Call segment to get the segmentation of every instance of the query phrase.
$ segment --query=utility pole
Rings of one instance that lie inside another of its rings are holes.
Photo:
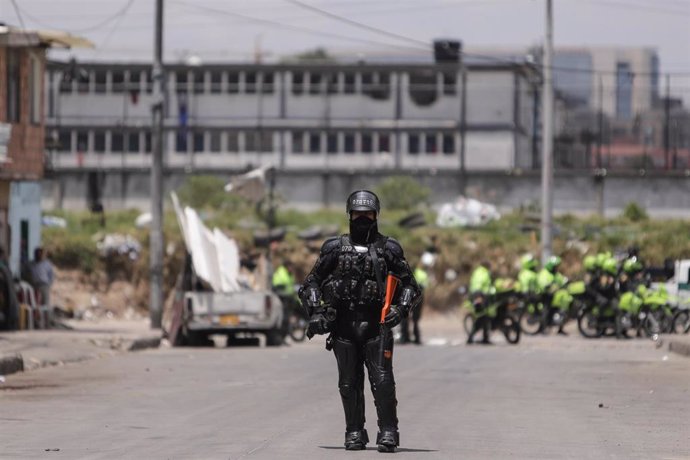
[[[597,161],[596,168],[602,168],[602,154],[603,132],[603,120],[604,116],[603,107],[603,79],[602,75],[599,75],[598,82],[598,105],[599,109],[598,114],[598,125],[597,148]]]
[[[542,102],[543,106],[542,153],[542,205],[541,228],[541,253],[542,263],[545,263],[552,253],[552,223],[553,201],[553,141],[554,119],[553,110],[554,106],[553,75],[553,5],[552,0],[546,0],[546,32],[544,48],[544,77]]]
[[[152,73],[154,102],[152,108],[152,156],[151,179],[151,208],[152,220],[150,236],[150,323],[152,329],[160,329],[162,325],[163,293],[162,285],[163,271],[163,149],[164,85],[164,77],[162,60],[163,52],[163,0],[156,0],[156,10],[154,39],[155,43]]]
[[[663,142],[664,150],[665,168],[669,170],[671,166],[670,163],[670,108],[671,104],[670,95],[670,74],[666,74],[666,91],[664,103],[664,137]]]

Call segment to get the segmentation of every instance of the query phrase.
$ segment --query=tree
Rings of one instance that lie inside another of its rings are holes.
[[[393,176],[386,179],[376,188],[376,192],[385,208],[396,210],[412,210],[421,204],[427,202],[431,192],[429,188],[422,185],[416,180],[407,176]]]

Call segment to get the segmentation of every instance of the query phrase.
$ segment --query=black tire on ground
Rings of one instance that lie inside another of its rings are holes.
[[[288,321],[288,333],[292,340],[296,342],[301,342],[305,340],[306,336],[306,329],[308,325],[307,320],[300,316],[295,315],[291,315]]]
[[[474,325],[474,318],[472,314],[473,313],[466,313],[466,314],[463,319],[463,326],[465,331],[468,336],[470,335]]]
[[[588,338],[598,338],[602,336],[604,331],[604,328],[600,326],[599,318],[593,313],[594,307],[587,307],[582,310],[578,316],[578,329],[583,337]]]
[[[622,311],[618,311],[615,318],[616,332],[617,338],[628,338],[627,332],[632,326],[632,320],[629,313]]]
[[[266,346],[269,347],[281,346],[283,344],[283,340],[284,336],[281,330],[274,329],[266,332]]]
[[[673,320],[673,324],[672,328],[674,333],[679,334],[687,334],[690,330],[690,311],[684,310],[676,313]]]
[[[507,341],[511,344],[515,344],[519,343],[521,332],[520,324],[510,315],[506,315],[502,320],[501,329]]]
[[[533,313],[529,311],[529,306],[525,306],[523,311],[519,318],[519,325],[522,332],[528,335],[538,335],[544,328],[545,317],[546,309],[544,308],[538,309],[535,305]]]

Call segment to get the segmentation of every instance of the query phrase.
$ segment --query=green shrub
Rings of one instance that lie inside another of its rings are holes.
[[[633,222],[637,222],[644,221],[648,220],[648,215],[645,209],[641,206],[635,202],[629,202],[625,207],[623,212],[623,216],[627,219]]]
[[[48,252],[51,260],[55,265],[61,268],[74,269],[79,269],[88,274],[94,271],[99,266],[99,257],[95,242],[92,239],[90,235],[72,231],[68,229],[49,228],[43,230],[42,243]]]
[[[421,203],[426,203],[430,195],[431,191],[428,187],[423,186],[419,182],[412,178],[407,176],[393,176],[384,180],[375,190],[381,201],[382,208],[394,210],[404,210],[411,211],[418,207]]]

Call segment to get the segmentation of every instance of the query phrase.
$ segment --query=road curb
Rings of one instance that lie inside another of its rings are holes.
[[[127,349],[127,351],[140,351],[145,349],[156,348],[160,346],[161,341],[161,337],[144,337],[133,340]]]
[[[21,355],[17,354],[18,355],[0,357],[0,375],[7,375],[23,371],[24,369],[24,363],[23,359]]]
[[[690,341],[672,340],[669,343],[669,351],[689,357],[690,357]]]

